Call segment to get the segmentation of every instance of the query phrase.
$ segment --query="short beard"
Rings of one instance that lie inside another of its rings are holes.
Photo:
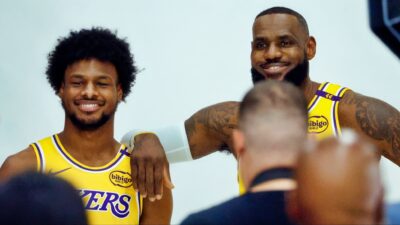
[[[285,80],[293,84],[298,87],[300,87],[304,82],[308,76],[309,68],[309,62],[307,58],[305,58],[304,61],[299,64],[293,69],[287,73],[284,79]]]
[[[254,85],[259,82],[262,81],[264,81],[266,78],[253,67],[251,69],[252,81]]]
[[[285,76],[284,80],[289,82],[295,85],[296,86],[300,87],[308,76],[309,68],[309,61],[306,57],[303,61],[290,71]],[[253,84],[255,84],[266,79],[266,78],[253,67],[252,66],[251,71]]]
[[[65,114],[66,117],[69,118],[73,125],[74,125],[79,129],[83,131],[93,131],[103,126],[104,124],[110,120],[111,116],[115,114],[117,107],[115,107],[114,111],[109,114],[102,114],[100,119],[96,121],[89,123],[83,121],[79,119],[78,118],[74,113],[68,113],[65,106],[64,102],[62,102],[62,107],[64,108]]]

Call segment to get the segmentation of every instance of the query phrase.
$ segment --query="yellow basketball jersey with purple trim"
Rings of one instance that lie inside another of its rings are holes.
[[[338,106],[341,99],[345,92],[350,89],[339,86],[336,84],[325,82],[320,85],[317,91],[312,100],[309,104],[308,109],[308,132],[315,135],[317,139],[322,139],[331,136],[339,136],[341,133],[341,129],[338,116]]]
[[[138,193],[133,190],[130,172],[130,158],[126,147],[122,145],[115,157],[110,162],[103,166],[99,167],[93,167],[87,166],[79,162],[68,153],[61,143],[57,135],[53,135],[30,145],[34,148],[37,160],[37,167],[38,171],[66,179],[78,190],[84,204],[89,224],[97,225],[104,224],[110,225],[111,224],[139,224],[141,211],[142,199]]]
[[[341,130],[338,115],[338,108],[339,102],[344,94],[349,89],[340,86],[336,84],[325,82],[320,85],[317,91],[312,100],[309,104],[308,109],[308,132],[315,135],[318,140],[331,136],[338,136],[341,134]],[[238,175],[239,191],[240,195],[245,193],[245,188],[241,178]]]

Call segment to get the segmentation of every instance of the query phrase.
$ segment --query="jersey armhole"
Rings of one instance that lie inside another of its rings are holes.
[[[43,173],[44,171],[43,172],[44,167],[43,162],[43,155],[37,143],[35,143],[31,144],[31,145],[34,151],[36,158],[36,170],[39,172]]]
[[[338,128],[336,131],[337,132],[337,136],[341,136],[341,126],[339,117],[339,113],[340,101],[344,95],[349,89],[344,87],[339,91],[338,96],[339,98],[340,96],[340,99],[337,105],[336,105],[334,110],[335,118],[336,121],[335,122]]]

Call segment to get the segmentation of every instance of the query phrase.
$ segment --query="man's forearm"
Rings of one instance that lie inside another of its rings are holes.
[[[228,150],[232,149],[232,131],[237,127],[237,123],[239,103],[237,102],[223,102],[201,109],[185,121],[185,127],[192,156],[195,159],[199,158],[219,150]]]
[[[238,108],[240,103],[236,102],[223,102],[202,109],[195,113],[182,124],[182,123],[150,131],[155,133],[159,139],[165,151],[169,163],[181,162],[199,158],[220,150],[228,150],[232,149],[232,132],[237,126]],[[131,148],[134,144],[135,133],[142,133],[144,130],[133,130],[124,135],[121,142]]]

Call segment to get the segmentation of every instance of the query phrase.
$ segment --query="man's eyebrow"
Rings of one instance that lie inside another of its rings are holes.
[[[289,39],[296,42],[297,43],[299,42],[297,38],[293,35],[287,34],[282,34],[284,35],[280,35],[279,38],[278,36],[279,40]]]
[[[112,77],[108,75],[101,75],[96,79],[100,79],[98,80],[103,79],[112,80]]]
[[[294,36],[289,34],[283,34],[278,37],[280,38],[282,39],[283,38],[294,38]]]
[[[111,81],[112,77],[110,75],[102,74],[104,75],[100,75],[95,78],[97,79],[110,79]],[[73,78],[84,78],[84,75],[83,75],[79,73],[74,73],[73,75],[72,73],[70,77]]]
[[[256,37],[252,40],[255,41],[266,41],[266,38],[262,37]]]
[[[297,41],[297,39],[294,35],[290,34],[282,34],[278,36],[278,38],[279,40],[284,39],[292,39]],[[252,40],[255,41],[266,41],[270,39],[262,36],[257,36],[259,37],[256,37]]]
[[[70,77],[73,78],[83,78],[83,75],[82,75],[78,73],[74,73],[73,75],[72,73]]]

